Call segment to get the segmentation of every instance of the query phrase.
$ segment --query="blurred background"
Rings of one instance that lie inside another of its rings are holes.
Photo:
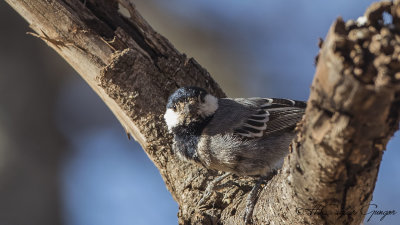
[[[25,21],[3,1],[0,1],[0,219],[0,225],[134,225],[176,224],[178,207],[166,189],[162,179],[157,170],[137,143],[128,140],[122,127],[109,110],[72,68],[41,40],[26,34],[30,29]],[[362,15],[371,0],[357,1],[322,1],[290,0],[279,1],[197,0],[188,1],[180,0],[134,0],[138,10],[158,32],[165,36],[182,52],[195,59],[209,71],[230,97],[270,96],[307,100],[314,71],[314,58],[318,51],[318,37],[324,37],[333,21],[340,15],[345,19],[355,19]],[[400,150],[400,140],[397,133],[389,144],[381,166],[372,203],[377,204],[380,210],[400,210]],[[381,221],[375,216],[364,224],[398,224],[400,217],[399,213],[394,216],[388,216]]]

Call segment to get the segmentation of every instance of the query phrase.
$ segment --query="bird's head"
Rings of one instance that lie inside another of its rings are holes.
[[[171,131],[176,127],[181,126],[186,127],[193,123],[200,123],[208,118],[214,114],[218,107],[218,99],[212,95],[207,93],[204,89],[196,87],[183,87],[178,89],[169,97],[164,118],[167,124],[169,132]]]

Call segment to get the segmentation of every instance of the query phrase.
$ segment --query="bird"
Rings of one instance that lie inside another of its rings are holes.
[[[263,98],[259,97],[245,98],[218,98],[208,93],[205,89],[197,87],[180,87],[169,96],[164,117],[168,130],[173,136],[172,149],[179,159],[200,165],[208,169],[226,172],[225,174],[217,178],[209,184],[200,203],[204,202],[210,194],[216,184],[229,175],[260,177],[260,179],[250,192],[247,198],[246,208],[244,219],[246,224],[250,223],[256,199],[256,194],[260,187],[261,181],[272,174],[282,166],[284,158],[288,155],[290,142],[296,136],[295,127],[304,115],[307,104],[303,101],[279,98]]]

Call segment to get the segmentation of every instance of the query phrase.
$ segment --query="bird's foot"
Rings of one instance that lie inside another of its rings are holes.
[[[246,206],[244,216],[244,221],[246,225],[248,224],[252,224],[252,221],[253,211],[258,199],[261,185],[264,181],[269,181],[273,176],[277,174],[277,172],[276,171],[272,171],[269,175],[260,177],[256,184],[255,184],[250,192],[247,197],[246,202]]]
[[[252,224],[251,220],[252,220],[253,211],[258,199],[258,193],[260,189],[261,185],[261,184],[265,179],[265,177],[261,177],[253,187],[249,194],[248,195],[246,201],[246,205],[244,217],[244,221],[246,225],[248,224]]]
[[[217,177],[212,181],[209,183],[206,189],[203,194],[202,198],[201,199],[198,203],[197,205],[201,208],[209,199],[217,184],[219,183],[225,178],[230,175],[232,174],[230,173],[226,173],[222,175]]]

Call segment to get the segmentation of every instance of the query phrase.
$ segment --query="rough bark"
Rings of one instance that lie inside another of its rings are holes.
[[[290,154],[285,161],[283,169],[264,186],[254,212],[254,223],[259,224],[360,224],[371,199],[383,151],[389,139],[398,127],[399,119],[399,47],[400,14],[399,3],[376,3],[366,13],[368,21],[364,27],[358,27],[338,19],[332,26],[322,47],[320,54],[306,114],[299,128],[299,136],[293,141]],[[130,18],[124,18],[118,12],[118,2],[87,0],[85,4],[76,0],[31,1],[7,0],[29,23],[34,31],[74,67],[111,109],[125,128],[140,144],[158,168],[168,188],[180,207],[178,215],[180,224],[238,224],[242,222],[246,196],[254,181],[249,178],[229,177],[221,191],[214,193],[207,207],[200,209],[196,206],[207,184],[217,173],[177,160],[170,149],[171,137],[167,132],[162,117],[168,95],[180,86],[193,85],[203,87],[220,98],[225,95],[207,72],[195,61],[178,52],[167,40],[152,29],[131,4],[125,1],[120,2],[130,11]],[[382,22],[382,11],[387,11],[393,15],[393,30]],[[323,209],[314,213],[315,206]]]

